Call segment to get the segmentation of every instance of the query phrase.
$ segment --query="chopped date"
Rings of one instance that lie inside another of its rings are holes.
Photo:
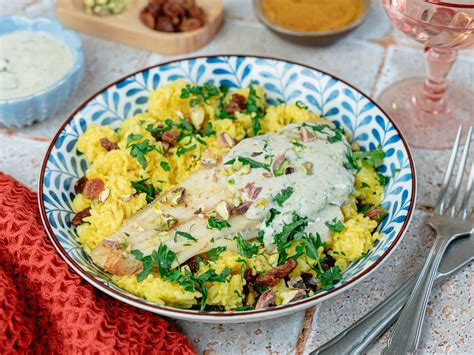
[[[176,142],[180,134],[180,131],[176,129],[172,129],[174,130],[167,131],[162,134],[161,140],[165,143],[170,144],[168,145],[173,146]]]
[[[119,149],[118,145],[115,143],[109,140],[108,138],[104,137],[100,139],[100,143],[102,147],[108,151],[110,151],[114,150]]]
[[[94,179],[88,180],[85,184],[84,188],[82,192],[84,195],[90,199],[94,199],[97,198],[100,193],[103,189],[105,185],[103,181],[101,179],[95,178]]]
[[[253,269],[247,268],[244,271],[244,278],[247,284],[247,285],[251,285],[251,284],[255,283],[256,278],[257,277],[253,275],[252,270]]]
[[[182,32],[195,30],[203,26],[205,22],[205,15],[203,9],[196,5],[195,0],[149,0],[146,6],[141,11],[139,16],[143,24],[152,29],[164,32]]]
[[[257,278],[255,282],[258,285],[265,285],[271,287],[275,286],[279,281],[281,279],[287,276],[294,270],[298,263],[293,259],[289,259],[282,265],[278,266],[259,276]]]
[[[196,259],[196,257],[194,256],[186,262],[186,265],[188,265],[192,273],[196,273],[198,270],[198,265]]]
[[[85,185],[88,180],[86,176],[83,176],[78,180],[74,186],[74,189],[76,193],[82,193],[84,189]]]
[[[158,19],[156,21],[155,29],[162,32],[175,32],[175,30],[172,22],[170,18],[166,16],[161,16],[163,17],[158,17]]]
[[[238,111],[239,112],[245,110],[246,106],[246,100],[244,96],[236,93],[235,92],[232,96],[231,101],[230,103],[226,105],[225,110],[228,114],[232,115],[236,112]]]
[[[196,18],[184,18],[179,26],[179,30],[182,32],[184,32],[193,31],[202,27],[202,21]]]
[[[328,255],[327,255],[326,259],[322,262],[321,263],[321,268],[324,270],[322,271],[326,271],[328,270],[335,265],[335,260],[332,256]]]
[[[85,208],[76,214],[73,218],[71,222],[73,226],[77,226],[83,224],[84,222],[84,218],[91,216],[90,212],[90,208]]]

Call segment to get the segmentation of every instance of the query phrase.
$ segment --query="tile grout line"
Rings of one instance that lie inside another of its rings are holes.
[[[301,329],[297,341],[295,345],[294,352],[295,355],[304,355],[307,341],[311,332],[314,316],[317,310],[319,310],[318,305],[312,307],[305,310],[304,318],[303,319]]]

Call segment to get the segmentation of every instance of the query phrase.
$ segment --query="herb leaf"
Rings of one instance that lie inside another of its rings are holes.
[[[281,265],[286,261],[288,257],[286,253],[285,249],[291,246],[291,242],[295,240],[300,240],[304,235],[304,230],[308,223],[308,217],[302,217],[295,213],[293,213],[292,222],[288,224],[284,224],[282,231],[274,235],[274,241],[278,251],[279,255],[278,264]]]
[[[222,229],[231,227],[231,225],[225,220],[218,219],[214,217],[210,217],[208,220],[208,227],[209,229],[213,229],[222,230]]]
[[[315,260],[319,260],[318,249],[325,246],[325,243],[322,242],[319,233],[316,233],[316,237],[312,234],[307,234],[305,238],[305,248],[307,256]]]
[[[162,161],[160,163],[161,169],[162,167],[164,171],[170,171],[170,166],[168,162]]]
[[[240,156],[237,156],[239,157],[230,160],[224,163],[226,165],[232,165],[236,160],[241,162],[245,165],[250,165],[251,168],[260,168],[270,171],[270,166],[267,164],[261,163],[252,159]]]
[[[151,203],[154,199],[156,195],[157,192],[161,192],[161,188],[155,188],[155,186],[154,185],[149,183],[144,183],[150,179],[147,179],[149,178],[137,181],[132,181],[131,184],[134,189],[138,192],[142,192],[146,193],[146,199],[147,203]]]
[[[281,212],[277,210],[274,208],[270,208],[270,210],[269,210],[265,220],[265,224],[267,227],[271,224],[275,217],[281,213]]]
[[[358,157],[358,158],[363,160],[370,165],[375,168],[376,168],[380,167],[383,163],[384,158],[385,154],[382,148],[378,147],[379,148],[370,151],[360,152],[353,153]]]
[[[176,153],[178,157],[179,157],[190,151],[194,150],[197,146],[198,145],[194,144],[188,147],[185,147],[179,146]]]
[[[222,247],[217,247],[212,249],[208,251],[206,255],[208,259],[212,261],[216,261],[220,254],[226,250],[227,249],[226,246],[220,246]]]
[[[244,240],[240,234],[239,234],[234,237],[234,240],[236,240],[239,253],[241,255],[247,258],[251,258],[254,255],[258,254],[259,249],[258,245]]]
[[[191,240],[195,242],[197,242],[197,239],[192,236],[191,234],[181,231],[177,231],[175,232],[175,236],[174,238],[176,242],[177,236],[181,236],[189,240]]]
[[[137,160],[145,171],[147,164],[145,157],[146,154],[154,150],[159,151],[155,146],[151,145],[149,139],[146,139],[139,143],[131,143],[143,137],[139,134],[130,134],[127,139],[127,148],[131,148],[130,151],[131,156],[137,159]]]
[[[335,267],[331,267],[329,270],[322,272],[324,273],[317,275],[320,280],[322,289],[327,290],[333,287],[334,284],[338,282],[342,279],[341,269],[337,266],[333,266]]]
[[[343,223],[339,220],[336,219],[338,218],[334,218],[331,222],[326,222],[325,224],[328,228],[329,230],[333,232],[338,233],[342,232],[344,229],[345,228]]]
[[[141,272],[137,275],[137,281],[140,282],[144,280],[151,272],[153,267],[153,262],[151,256],[144,256],[142,252],[139,250],[131,250],[131,254],[138,260],[142,263],[143,267],[143,271]]]
[[[291,186],[287,188],[282,190],[274,197],[274,201],[278,204],[278,206],[282,207],[283,203],[288,199],[290,198],[294,191],[294,190]]]

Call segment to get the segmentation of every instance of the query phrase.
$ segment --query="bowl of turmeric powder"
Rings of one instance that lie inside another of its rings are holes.
[[[363,23],[365,19],[370,6],[370,0],[257,0],[253,0],[254,9],[261,22],[278,34],[288,39],[302,43],[321,44],[328,44],[339,39]]]

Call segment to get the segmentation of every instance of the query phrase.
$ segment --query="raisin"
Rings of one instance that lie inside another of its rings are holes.
[[[100,141],[101,146],[108,151],[110,151],[114,150],[119,149],[118,145],[115,143],[109,140],[108,138],[104,137],[105,138],[101,138]]]
[[[83,219],[88,217],[91,215],[90,212],[90,208],[85,208],[76,214],[73,218],[71,222],[73,226],[77,226],[84,223]]]
[[[282,265],[278,266],[259,276],[257,278],[255,282],[258,285],[266,285],[272,287],[276,285],[279,281],[281,279],[287,276],[296,268],[297,262],[293,259],[289,259]]]
[[[74,186],[74,189],[76,193],[82,193],[84,189],[85,185],[88,180],[86,176],[83,176],[78,180]]]
[[[89,180],[85,183],[85,185],[82,193],[87,197],[90,199],[94,199],[97,198],[100,193],[103,189],[105,185],[103,181],[97,178]]]

